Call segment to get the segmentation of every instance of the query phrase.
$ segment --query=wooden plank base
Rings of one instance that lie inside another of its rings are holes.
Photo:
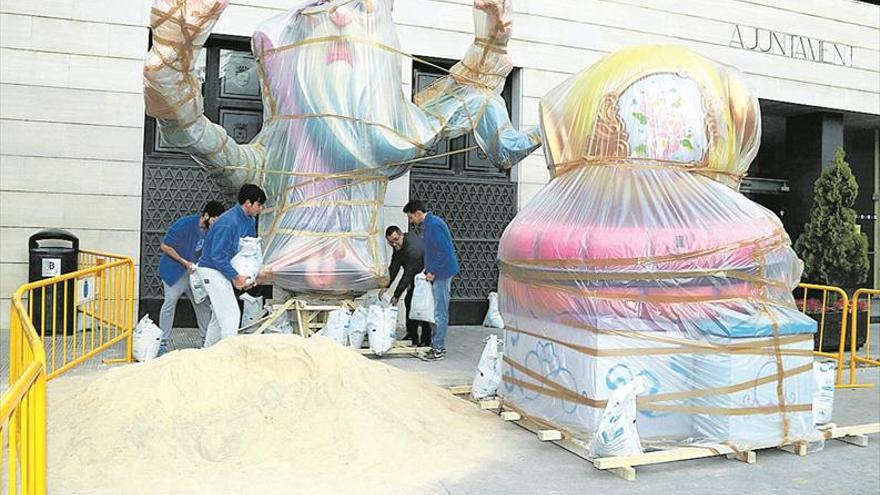
[[[756,451],[747,451],[730,454],[726,454],[726,458],[730,460],[737,460],[749,464],[754,464],[756,461]]]
[[[610,472],[622,479],[626,481],[634,481],[636,477],[636,472],[635,468],[629,467],[620,467],[616,468],[609,469]]]
[[[456,396],[468,396],[467,400],[478,405],[483,409],[495,412],[503,419],[537,435],[540,440],[551,442],[592,463],[596,469],[608,471],[624,480],[634,481],[636,473],[635,467],[646,465],[721,456],[753,465],[757,460],[757,450],[779,448],[804,457],[808,452],[808,443],[803,441],[798,441],[785,445],[769,445],[744,451],[737,450],[727,445],[719,444],[698,445],[655,450],[636,455],[596,458],[590,455],[588,443],[575,437],[565,430],[556,428],[548,422],[527,416],[521,411],[504,403],[502,399],[495,399],[476,401],[469,398],[470,386],[456,386],[449,389]],[[846,427],[839,427],[834,424],[823,425],[817,429],[825,440],[835,439],[863,447],[868,445],[868,434],[880,433],[880,422]]]
[[[472,386],[468,385],[460,385],[458,386],[453,386],[449,387],[449,391],[454,395],[470,395],[472,391]]]
[[[380,356],[374,354],[371,349],[367,348],[356,349],[356,351],[363,355],[381,358],[388,356],[399,357],[403,356],[408,357],[414,357],[422,359],[431,349],[430,347],[417,347],[401,344],[398,341],[393,347]]]
[[[806,456],[808,452],[808,447],[806,442],[802,442],[798,441],[787,445],[780,446],[779,449],[800,456]]]
[[[867,435],[857,434],[858,435],[845,436],[837,438],[837,440],[853,445],[861,447],[867,447],[869,443]]]
[[[537,434],[539,440],[544,441],[551,441],[560,440],[564,437],[561,432],[557,430],[540,430]]]
[[[521,419],[522,417],[519,413],[512,411],[502,411],[501,414],[501,418],[506,421],[517,421]]]

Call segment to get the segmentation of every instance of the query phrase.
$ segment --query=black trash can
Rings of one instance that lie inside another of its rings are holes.
[[[62,229],[46,229],[36,233],[29,238],[29,283],[76,271],[78,267],[79,239],[73,234]],[[31,310],[31,319],[38,334],[47,336],[60,333],[65,329],[68,335],[72,334],[75,327],[76,309],[75,305],[76,281],[72,279],[66,282],[51,285],[31,291],[32,302],[27,303]]]

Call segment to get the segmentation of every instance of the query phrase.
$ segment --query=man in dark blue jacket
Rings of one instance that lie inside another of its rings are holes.
[[[159,317],[159,326],[163,332],[159,354],[165,354],[171,336],[177,302],[182,295],[186,294],[193,306],[202,340],[204,340],[211,315],[210,307],[207,301],[196,304],[189,284],[189,274],[195,270],[195,264],[201,253],[205,236],[209,228],[225,210],[223,204],[216,201],[210,201],[204,207],[202,213],[185,216],[176,221],[167,231],[159,248],[163,253],[160,259],[158,271],[163,284],[164,298]]]
[[[446,354],[445,339],[448,328],[451,281],[454,276],[458,274],[459,268],[455,250],[449,228],[445,221],[432,213],[427,212],[421,200],[411,200],[405,205],[403,210],[410,222],[416,225],[422,225],[425,249],[424,268],[427,280],[432,282],[432,286],[435,306],[435,325],[432,338],[430,359],[435,360],[443,359]]]
[[[262,211],[266,198],[265,191],[253,184],[245,184],[238,192],[238,205],[225,212],[212,226],[205,238],[203,252],[198,264],[198,271],[204,282],[212,310],[212,317],[208,327],[204,346],[209,347],[222,339],[237,335],[241,317],[239,306],[233,288],[244,290],[257,282],[238,273],[232,266],[231,261],[239,249],[239,240],[243,237],[256,237],[255,218]]]

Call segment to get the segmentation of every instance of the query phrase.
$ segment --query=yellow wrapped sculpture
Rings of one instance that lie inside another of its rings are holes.
[[[507,403],[591,439],[612,393],[638,377],[648,389],[639,398],[637,424],[642,439],[678,443],[697,441],[725,442],[744,447],[778,444],[811,436],[812,350],[815,322],[796,310],[791,293],[803,269],[777,216],[738,193],[738,185],[759,147],[761,109],[736,70],[716,63],[679,46],[639,46],[609,55],[549,92],[541,101],[540,112],[546,159],[553,178],[508,226],[501,240],[500,306],[506,324],[503,395]]]

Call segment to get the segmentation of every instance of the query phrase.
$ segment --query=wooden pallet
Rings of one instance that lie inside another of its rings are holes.
[[[431,349],[430,347],[417,347],[405,344],[400,341],[396,341],[390,350],[389,350],[380,356],[376,356],[368,347],[355,350],[365,356],[385,357],[387,356],[402,357],[415,357],[423,360]]]
[[[295,302],[294,300],[289,300],[283,304],[276,306],[274,310],[269,314],[239,329],[237,333],[244,334],[261,334],[288,310],[292,307]]]
[[[499,415],[503,420],[512,422],[524,429],[533,433],[542,441],[549,441],[592,463],[595,468],[608,471],[627,481],[635,480],[637,466],[721,456],[750,464],[757,462],[757,450],[780,449],[802,456],[808,455],[808,446],[806,442],[800,441],[779,445],[768,445],[744,451],[724,444],[711,444],[682,447],[658,448],[637,455],[627,456],[597,458],[590,455],[588,443],[565,430],[556,427],[549,422],[527,416],[521,411],[497,398],[475,400],[467,399],[477,404],[484,410],[489,410]],[[825,425],[819,428],[822,437],[826,440],[834,439],[862,447],[868,446],[868,434],[880,433],[880,422],[840,428],[834,424]],[[450,392],[457,396],[470,395],[470,386],[450,387]]]
[[[351,301],[345,300],[336,302],[322,301],[307,301],[303,299],[295,299],[293,304],[296,320],[300,335],[304,337],[310,337],[323,328],[326,323],[328,314],[333,311],[341,309],[353,310],[355,306]]]
[[[304,337],[311,337],[324,327],[329,312],[341,309],[353,310],[356,305],[350,300],[334,301],[309,301],[299,298],[292,298],[277,306],[273,313],[249,325],[253,327],[260,325],[253,333],[257,334],[261,333],[267,328],[284,312],[293,310],[299,334]],[[431,347],[415,347],[399,341],[394,344],[392,348],[381,356],[412,357],[424,359]],[[354,350],[362,355],[375,356],[368,347]]]

